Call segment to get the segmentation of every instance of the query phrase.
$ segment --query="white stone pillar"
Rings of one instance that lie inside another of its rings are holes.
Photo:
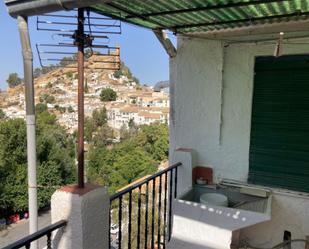
[[[187,148],[179,148],[173,152],[172,164],[179,162],[183,163],[182,164],[178,169],[178,176],[177,193],[178,197],[188,191],[192,188],[192,171],[193,169],[196,165],[196,153],[193,149]]]
[[[84,188],[78,188],[77,185],[65,186],[59,189],[52,195],[51,202],[51,216],[52,224],[60,220],[67,220],[68,223],[64,229],[60,229],[53,234],[53,248],[62,249],[108,249],[109,247],[109,197],[107,192],[107,188],[96,185],[86,184]]]

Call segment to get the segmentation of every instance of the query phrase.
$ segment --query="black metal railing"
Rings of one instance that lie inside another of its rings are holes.
[[[24,247],[27,249],[30,249],[31,243],[38,240],[43,237],[46,236],[47,241],[46,242],[46,249],[52,249],[52,240],[51,235],[52,237],[52,232],[56,230],[65,226],[66,226],[67,222],[68,221],[62,220],[60,221],[55,223],[42,229],[15,242],[1,249],[18,249]]]
[[[166,248],[166,242],[170,240],[172,211],[172,199],[177,197],[177,176],[178,168],[182,163],[177,163],[149,177],[118,192],[110,197],[110,203],[111,207],[110,216],[110,248],[125,249],[137,248],[150,249]]]

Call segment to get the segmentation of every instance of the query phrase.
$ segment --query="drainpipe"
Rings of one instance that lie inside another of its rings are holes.
[[[36,164],[36,137],[35,110],[34,93],[33,70],[33,58],[28,27],[28,21],[26,17],[18,16],[18,26],[21,40],[24,70],[25,97],[26,103],[26,113],[27,135],[27,151],[28,173],[28,188],[29,216],[29,233],[31,234],[37,231],[38,227],[38,223],[37,219],[38,215],[37,198],[37,187]],[[33,242],[31,245],[31,249],[37,249],[37,242]]]

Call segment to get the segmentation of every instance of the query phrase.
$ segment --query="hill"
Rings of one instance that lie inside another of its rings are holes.
[[[120,126],[129,122],[129,118],[122,120],[127,113],[125,111],[135,109],[135,118],[142,122],[147,122],[151,123],[157,120],[164,120],[168,119],[166,112],[168,98],[167,94],[155,93],[151,87],[141,86],[137,78],[133,76],[130,69],[121,61],[120,69],[112,70],[96,69],[99,65],[97,55],[92,55],[86,64],[85,75],[85,115],[90,116],[94,110],[105,106],[109,112],[109,118],[116,122],[109,122],[113,128],[120,129]],[[77,89],[78,83],[77,76],[77,68],[72,68],[73,64],[68,67],[61,67],[57,68],[51,67],[44,70],[35,70],[37,76],[34,81],[35,89],[35,100],[36,104],[41,103],[47,104],[48,110],[56,115],[59,123],[67,128],[69,132],[74,132],[77,125]],[[19,85],[13,88],[9,88],[6,92],[0,92],[0,107],[9,118],[25,118],[25,106],[24,85]],[[101,91],[107,88],[111,88],[117,93],[117,97],[116,101],[110,102],[101,102],[100,97]],[[118,117],[112,115],[115,108],[121,108]],[[111,61],[115,60],[116,56],[110,56],[106,61]],[[161,108],[166,108],[163,110],[153,110],[154,107]],[[163,118],[157,115],[164,112],[165,117]],[[137,114],[145,112],[147,112],[143,117]],[[114,64],[104,64],[108,67],[113,67]],[[149,113],[153,113],[150,116],[151,120],[149,121]],[[114,120],[118,118],[122,121]],[[116,126],[117,122],[121,124]],[[121,110],[124,110],[123,114]],[[144,109],[151,108],[147,110]]]

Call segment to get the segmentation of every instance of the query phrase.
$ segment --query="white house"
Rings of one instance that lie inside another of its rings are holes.
[[[251,247],[268,248],[275,246],[284,240],[303,239],[309,234],[309,190],[309,136],[308,121],[309,103],[307,99],[309,88],[308,46],[309,42],[308,1],[236,1],[212,3],[205,1],[202,7],[196,2],[177,1],[178,5],[168,1],[159,2],[156,10],[149,4],[140,5],[139,1],[133,1],[130,6],[118,6],[118,0],[113,8],[127,12],[128,22],[154,29],[156,35],[170,57],[170,160],[171,164],[181,161],[183,165],[178,170],[178,186],[179,196],[175,203],[171,248],[228,248],[248,243]],[[197,186],[192,178],[193,170],[197,165],[213,170],[212,181],[219,192],[222,187],[248,193],[251,192],[250,196],[263,195],[267,201],[263,202],[264,208],[260,213],[248,207],[249,213],[233,208],[226,209],[221,207],[217,210],[219,215],[204,212],[200,201],[187,200],[184,196]],[[177,34],[177,48],[174,48],[167,36],[159,28],[163,26]],[[111,14],[110,10],[103,5],[97,8],[103,14]],[[303,244],[293,243],[293,248],[303,248]],[[132,19],[133,13],[143,9]],[[226,219],[221,218],[226,214]]]
[[[261,247],[270,247],[282,241],[285,233],[290,233],[293,238],[304,238],[309,232],[309,217],[308,172],[309,168],[308,131],[307,114],[309,107],[306,101],[309,78],[307,62],[309,58],[306,54],[308,50],[307,40],[294,40],[283,44],[284,55],[292,56],[273,58],[275,42],[259,43],[254,42],[228,43],[223,41],[180,37],[178,41],[177,57],[171,60],[171,78],[172,104],[170,128],[170,152],[172,161],[179,161],[179,152],[174,152],[179,148],[192,149],[196,156],[196,164],[213,168],[215,182],[232,181],[239,186],[263,186],[272,191],[271,220],[243,229],[240,233],[240,240],[247,240],[253,245]],[[189,183],[184,189],[191,187]]]
[[[159,227],[157,236],[152,228],[151,249],[162,243],[164,248],[182,249],[274,248],[303,248],[306,237],[309,233],[309,100],[309,58],[308,54],[309,34],[309,5],[307,0],[190,1],[178,0],[147,1],[131,0],[130,4],[121,0],[112,0],[91,6],[99,13],[152,29],[170,57],[170,163],[174,165],[170,170],[170,179],[165,174],[165,180],[170,182],[169,215],[173,213],[173,222],[164,220],[164,232],[168,230],[170,237],[161,236]],[[132,189],[118,193],[119,203],[119,226],[122,230],[122,195],[129,193],[129,225],[131,220],[132,198]],[[167,29],[177,34],[177,49],[169,39],[163,29]],[[55,207],[65,199],[60,191],[51,203]],[[154,229],[155,201],[152,197],[152,225]],[[93,227],[85,236],[86,243],[92,232],[102,231]],[[131,248],[131,231],[128,226],[128,248]],[[62,241],[75,240],[68,232]],[[72,217],[67,226],[71,229],[75,221]],[[176,185],[175,198],[170,194]],[[55,216],[63,216],[54,208]],[[86,225],[92,216],[87,214]],[[141,189],[141,185],[135,185],[135,189]],[[138,203],[141,208],[140,193]],[[173,181],[173,169],[176,176]],[[155,177],[151,182],[155,186]],[[160,203],[157,212],[161,212]],[[119,244],[125,244],[120,238]],[[306,249],[309,244],[307,236]]]

